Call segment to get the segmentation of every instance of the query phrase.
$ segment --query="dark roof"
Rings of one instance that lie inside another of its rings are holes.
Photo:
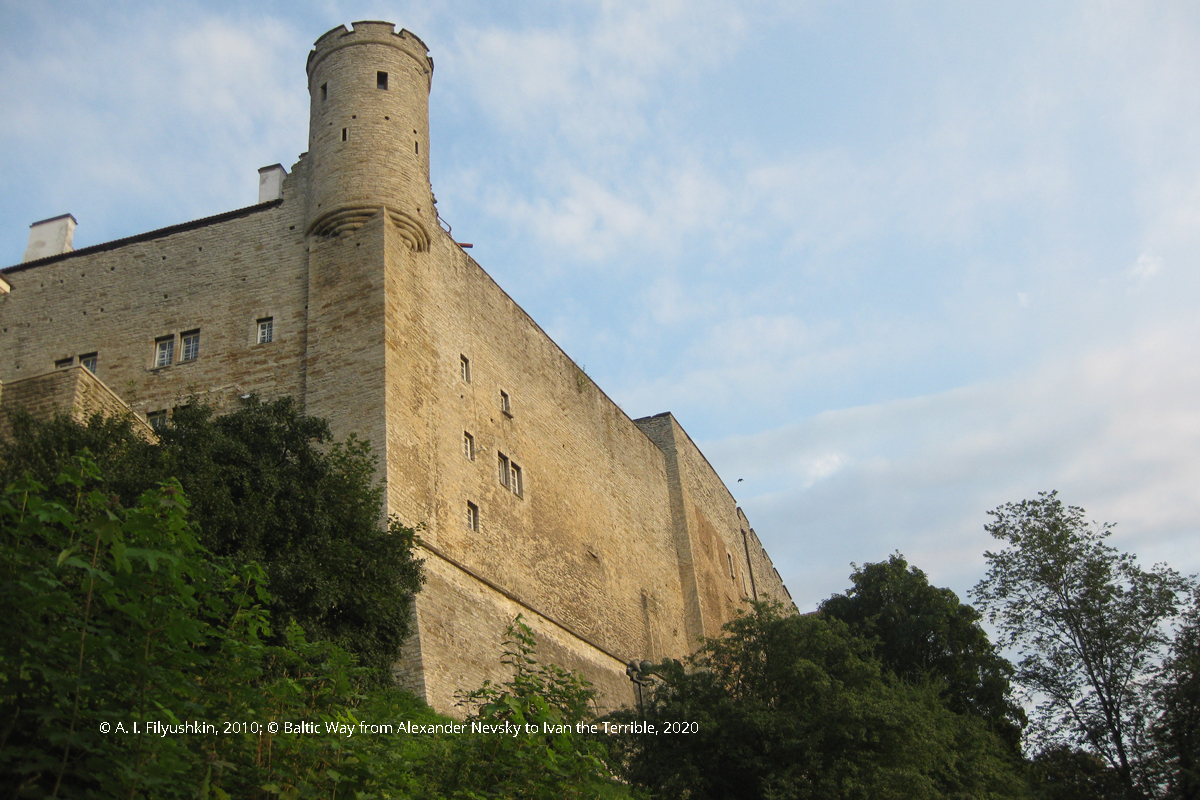
[[[73,257],[116,249],[134,243],[148,241],[234,219],[277,207],[283,203],[282,198],[179,224],[95,245],[65,253],[48,256],[2,269],[0,274],[9,274],[67,259]]]

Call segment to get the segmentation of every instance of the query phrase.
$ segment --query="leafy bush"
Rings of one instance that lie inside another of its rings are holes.
[[[512,735],[470,733],[440,741],[419,767],[421,785],[412,787],[413,798],[574,798],[629,797],[627,789],[616,783],[601,757],[605,753],[601,745],[575,729],[576,724],[592,717],[593,688],[580,674],[537,662],[535,636],[519,615],[507,629],[501,661],[514,672],[509,680],[498,685],[489,681],[477,689],[460,695],[460,706],[473,709],[467,723],[520,726],[522,732]]]
[[[46,497],[47,487],[30,479],[21,480],[0,497],[0,606],[6,610],[7,633],[0,641],[0,787],[11,797],[331,797],[341,779],[340,765],[362,785],[382,782],[383,770],[354,756],[338,737],[270,735],[271,721],[351,722],[367,673],[352,656],[331,643],[308,643],[298,625],[288,627],[285,646],[268,645],[270,599],[259,567],[214,557],[202,548],[186,519],[188,501],[175,480],[144,494],[134,507],[126,509],[114,497],[84,486],[103,483],[97,467],[86,455],[76,459],[57,481],[58,489],[75,493],[70,505]],[[189,725],[199,729],[163,735],[157,725]]]
[[[411,598],[422,582],[421,562],[414,557],[415,532],[394,520],[383,528],[382,490],[373,484],[376,463],[367,445],[355,439],[334,443],[325,420],[303,415],[289,398],[263,403],[251,397],[231,414],[217,417],[212,409],[196,403],[177,410],[156,444],[142,439],[127,421],[95,417],[84,426],[65,416],[42,422],[20,411],[13,413],[11,439],[0,439],[0,485],[7,485],[28,472],[63,503],[75,502],[67,488],[54,485],[55,478],[79,451],[88,449],[107,480],[83,476],[83,490],[101,489],[129,507],[167,476],[176,476],[192,502],[190,520],[201,544],[214,554],[261,565],[271,592],[270,611],[275,622],[273,643],[281,645],[289,622],[298,621],[310,639],[331,641],[352,652],[385,683],[407,632]]]

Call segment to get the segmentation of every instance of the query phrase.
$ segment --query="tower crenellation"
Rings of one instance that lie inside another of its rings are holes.
[[[307,235],[340,236],[355,231],[382,210],[414,250],[425,251],[436,220],[429,175],[428,99],[434,65],[422,40],[404,29],[397,33],[392,23],[367,21],[353,23],[352,31],[341,25],[319,38],[307,61],[310,102],[309,156],[311,160],[306,229]]]

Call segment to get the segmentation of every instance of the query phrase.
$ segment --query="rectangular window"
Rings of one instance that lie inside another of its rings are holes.
[[[471,372],[469,359],[464,355],[460,355],[460,375],[463,382],[467,383],[471,383]]]
[[[147,421],[155,431],[160,431],[166,428],[168,423],[168,412],[165,410],[161,410],[147,413]]]
[[[95,374],[97,365],[98,355],[95,351],[91,353],[83,354],[79,356],[79,363],[94,374]]]
[[[382,90],[388,90],[388,73],[380,70],[377,74],[377,89]]]
[[[324,102],[327,98],[328,91],[327,90],[327,83],[320,85],[320,99]]]
[[[510,467],[510,460],[501,452],[498,456],[499,480],[502,486],[509,489],[511,480]]]
[[[269,343],[273,341],[273,317],[268,317],[257,320],[257,344]]]
[[[57,360],[54,363],[55,369],[63,369],[72,366],[74,362],[74,357],[69,357],[69,358]]]
[[[196,360],[199,354],[200,338],[200,330],[195,330],[186,332],[181,335],[182,343],[181,362]]]
[[[479,531],[479,511],[478,506],[468,501],[466,505],[466,525],[469,530],[475,531]]]
[[[505,414],[512,417],[510,397],[507,392],[500,390],[500,410]]]
[[[173,363],[175,340],[173,335],[168,337],[161,337],[156,340],[154,367],[159,368],[169,366]]]
[[[735,580],[735,572],[731,554],[727,552],[727,557],[729,569],[731,580]]]
[[[342,128],[341,133],[341,140],[344,142],[348,141],[348,128]]]
[[[468,432],[463,432],[463,448],[464,454],[468,460],[473,461],[475,460],[475,445],[473,436]]]
[[[509,487],[513,493],[520,497],[523,496],[523,480],[521,468],[515,463],[510,461],[510,480]]]

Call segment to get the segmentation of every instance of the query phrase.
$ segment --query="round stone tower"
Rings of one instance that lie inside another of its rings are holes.
[[[434,64],[424,43],[416,36],[387,22],[366,21],[353,23],[353,31],[340,26],[320,36],[308,58],[307,69],[310,98],[309,175],[306,234],[325,237],[348,235],[381,211],[415,250],[422,251],[429,247],[429,232],[437,225],[429,176],[428,100]]]

